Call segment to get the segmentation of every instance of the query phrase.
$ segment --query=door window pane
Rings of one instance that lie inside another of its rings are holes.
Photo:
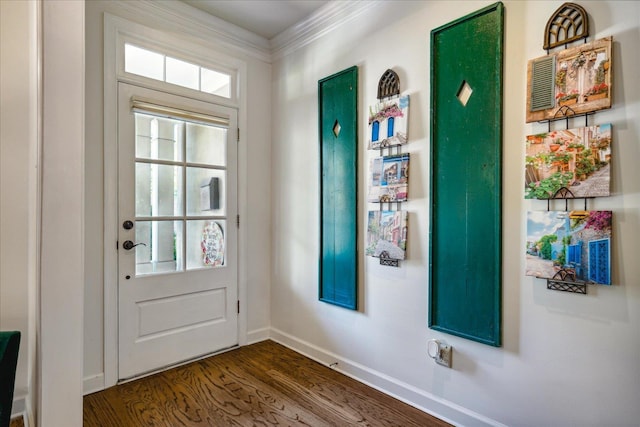
[[[179,271],[183,270],[184,263],[182,255],[183,241],[183,221],[137,221],[135,227],[136,243],[143,243],[135,247],[136,265],[136,275],[144,275]]]
[[[226,211],[226,206],[225,201],[226,197],[225,190],[226,184],[225,180],[227,171],[214,169],[187,167],[186,189],[187,213],[188,216],[224,216]]]
[[[161,216],[171,216],[182,215],[182,167],[176,166],[136,162],[136,187],[135,191],[136,197],[136,217]]]
[[[187,162],[217,166],[226,166],[226,148],[227,134],[228,130],[224,128],[200,124],[190,123],[186,123],[186,136]]]
[[[192,269],[216,267],[221,267],[225,265],[226,238],[225,240],[226,221],[220,220],[191,220],[187,222],[187,240],[186,269]]]
[[[228,128],[135,112],[136,136],[135,191],[136,243],[144,243],[134,249],[137,275],[155,274],[224,266],[226,245],[225,236],[226,219],[227,153]]]
[[[182,151],[184,122],[176,120],[137,113],[135,114],[136,134],[136,158],[157,160],[178,161],[182,160]]]

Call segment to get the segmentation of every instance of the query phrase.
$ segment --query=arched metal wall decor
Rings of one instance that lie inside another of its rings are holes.
[[[408,187],[409,153],[401,154],[401,145],[407,143],[407,127],[409,96],[400,96],[400,80],[396,72],[388,68],[379,79],[377,98],[379,103],[369,107],[369,134],[370,138],[368,148],[372,150],[379,150],[379,155],[370,162],[368,203],[379,203],[378,211],[369,211],[367,231],[368,242],[374,242],[366,247],[365,254],[379,259],[380,266],[400,267],[399,261],[405,259],[407,232],[407,212],[401,210],[401,202],[407,200]],[[396,204],[393,210],[391,204]],[[388,209],[382,209],[385,204]]]
[[[551,121],[592,114],[596,111],[611,108],[612,80],[611,60],[612,38],[608,37],[589,42],[589,16],[583,7],[575,3],[564,3],[551,16],[545,26],[543,47],[546,51],[547,55],[529,61],[527,72],[527,123],[535,121],[542,122]],[[565,49],[555,52],[549,50],[563,45]],[[569,47],[570,44],[584,39],[584,43]]]
[[[380,78],[378,86],[378,94],[377,98],[381,100],[385,98],[400,94],[400,81],[398,75],[392,69],[387,69]]]
[[[584,116],[587,129],[589,118],[599,110],[611,107],[611,67],[612,37],[607,37],[587,43],[589,35],[589,18],[585,9],[576,3],[564,3],[552,14],[545,27],[543,47],[548,55],[529,61],[527,80],[527,124],[534,121],[547,124],[548,133],[552,133],[551,122],[566,120],[565,130],[569,131],[569,121]],[[585,265],[581,249],[576,249],[577,244],[569,244],[565,254],[566,258],[554,257],[554,274],[546,273],[534,276],[547,281],[547,289],[587,295],[587,284],[610,284],[610,271],[609,236],[595,241],[588,241],[589,245],[603,242],[602,256],[597,248]],[[551,200],[565,200],[565,211],[557,211],[566,218],[576,219],[597,211],[587,211],[587,200],[601,196],[597,192],[585,195],[582,191],[578,197],[568,186],[562,186],[551,195],[536,198],[547,201],[547,214],[553,218],[555,211],[551,210]],[[584,199],[584,210],[569,210],[568,200]],[[584,44],[569,48],[568,44],[584,39]],[[592,264],[596,266],[593,279],[590,267],[587,274],[584,269]],[[549,50],[564,45],[564,50],[552,54]],[[610,221],[612,211],[601,211],[608,215]],[[600,265],[605,273],[600,276]],[[575,189],[575,184],[568,183]]]
[[[548,50],[558,46],[565,45],[569,43],[589,36],[589,22],[587,12],[580,5],[573,3],[565,3],[558,8],[546,24],[544,36],[544,42],[543,49]]]

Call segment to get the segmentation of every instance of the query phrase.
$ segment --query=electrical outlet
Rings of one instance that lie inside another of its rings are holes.
[[[436,363],[450,368],[452,363],[452,347],[449,345],[441,343],[437,352],[435,359]]]

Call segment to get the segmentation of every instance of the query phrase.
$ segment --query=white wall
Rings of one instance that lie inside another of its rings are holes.
[[[240,239],[240,270],[239,279],[247,295],[240,294],[242,315],[246,314],[245,335],[240,336],[241,342],[259,340],[267,336],[270,318],[270,282],[271,272],[270,243],[271,239],[270,162],[270,97],[271,65],[264,59],[270,56],[265,53],[266,40],[256,40],[256,48],[236,49],[222,34],[216,35],[216,24],[199,12],[192,27],[186,28],[181,23],[185,16],[194,16],[191,7],[175,2],[86,1],[86,81],[85,220],[86,224],[85,245],[85,291],[84,368],[85,392],[103,387],[104,319],[103,303],[104,287],[104,244],[103,141],[103,16],[105,12],[206,46],[213,60],[220,54],[238,59],[246,64],[246,75],[241,83],[244,96],[251,101],[240,106],[239,117],[241,139],[239,149],[239,211],[241,216]],[[204,23],[208,28],[198,27]]]
[[[1,329],[19,329],[22,333],[13,412],[27,411],[27,423],[43,426],[80,425],[82,414],[81,383],[82,331],[82,190],[83,60],[83,25],[84,3],[80,2],[1,2],[1,69],[1,197],[0,258],[1,268],[0,291],[1,302],[0,325]]]
[[[33,406],[33,401],[24,402],[33,388],[35,357],[35,333],[36,250],[37,170],[37,69],[38,59],[36,2],[0,2],[0,190],[0,330],[21,330],[21,339],[15,387],[13,413],[23,411],[26,405]]]
[[[83,263],[84,243],[84,173],[83,168],[84,140],[84,2],[62,1],[47,1],[42,3],[42,115],[41,136],[42,140],[39,303],[37,368],[38,382],[37,425],[41,427],[78,426],[82,423],[83,293],[84,267]]]
[[[525,124],[525,96],[527,60],[543,55],[542,43],[545,24],[562,1],[505,1],[505,32],[503,210],[503,347],[495,348],[431,330],[427,327],[428,297],[430,31],[487,5],[487,1],[440,1],[406,2],[378,2],[351,21],[305,47],[276,60],[273,65],[273,217],[272,337],[325,362],[340,361],[338,368],[452,421],[466,425],[503,424],[512,426],[571,425],[637,425],[640,413],[637,401],[640,390],[640,269],[636,249],[640,228],[640,152],[639,145],[640,87],[636,80],[640,66],[640,2],[583,2],[592,19],[592,39],[613,35],[614,107],[591,118],[591,123],[614,123],[612,197],[590,200],[587,207],[614,211],[613,248],[613,286],[590,286],[586,296],[546,290],[544,281],[525,276],[523,251],[526,241],[526,211],[547,209],[544,202],[523,200],[524,136],[546,130],[546,124]],[[411,153],[410,202],[401,204],[409,213],[408,259],[397,269],[381,267],[373,259],[360,256],[360,310],[355,312],[318,302],[319,216],[319,171],[317,123],[317,80],[354,65],[360,66],[360,150],[359,244],[364,247],[367,208],[364,199],[368,156],[365,148],[366,110],[375,101],[378,79],[387,68],[392,68],[400,75],[402,92],[411,96],[409,142],[402,150]],[[454,346],[452,370],[439,366],[426,356],[426,340],[439,337]]]

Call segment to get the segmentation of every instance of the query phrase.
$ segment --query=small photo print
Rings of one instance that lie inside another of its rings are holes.
[[[408,186],[409,166],[410,154],[400,154],[398,155],[386,156],[373,158],[370,163],[370,175],[367,202],[397,202],[406,201],[408,197]]]
[[[409,108],[409,95],[378,103],[369,107],[368,128],[368,149],[376,149],[404,144],[408,141],[407,133]]]
[[[367,246],[365,252],[367,256],[388,258],[401,260],[405,259],[407,236],[407,211],[384,211],[378,210],[368,212],[367,239]]]
[[[579,45],[542,57],[534,59],[528,62],[527,78],[527,122],[548,120],[567,115],[577,115],[610,108],[612,103],[612,79],[613,71],[611,58],[612,48],[612,38],[608,37]]]
[[[595,126],[546,132],[527,136],[525,142],[526,146],[525,169],[525,199],[544,199],[553,198],[557,191],[564,187],[576,198],[610,196],[610,169],[612,158],[612,124],[604,124]]]
[[[526,275],[550,279],[558,277],[567,277],[574,281],[579,281],[594,284],[611,285],[611,245],[612,211],[529,211],[527,217],[526,270]],[[556,276],[560,271],[564,274]]]

